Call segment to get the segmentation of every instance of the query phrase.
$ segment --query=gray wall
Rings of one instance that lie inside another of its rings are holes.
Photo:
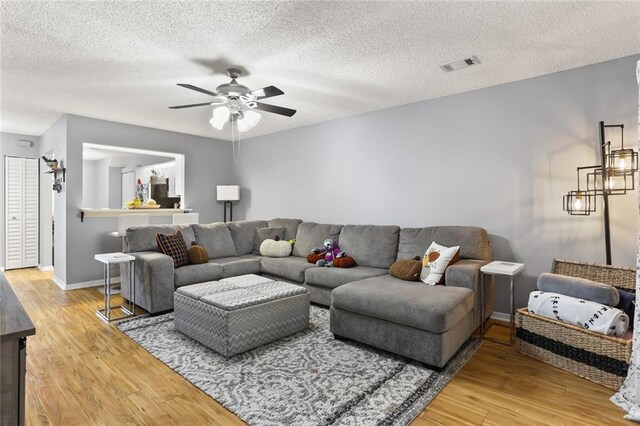
[[[112,158],[106,158],[101,160],[83,160],[83,181],[82,206],[90,208],[109,208],[110,199],[112,198],[111,191],[115,191],[117,194],[121,194],[121,184],[118,184],[116,192],[110,185],[112,180],[110,164]]]
[[[5,227],[4,217],[5,209],[4,203],[5,191],[5,156],[10,156],[34,158],[38,158],[40,137],[36,136],[10,133],[0,133],[0,188],[2,188],[2,195],[0,198],[0,268],[4,268],[5,262],[5,235],[4,237]],[[33,142],[32,148],[23,148],[18,146],[18,140],[28,140]]]
[[[53,177],[49,174],[43,174],[47,169],[45,163],[41,161],[40,190],[40,264],[46,266],[54,265],[54,279],[60,282],[66,282],[66,248],[67,244],[66,235],[66,193],[65,188],[59,194],[52,191]],[[51,127],[40,136],[40,156],[52,150],[63,166],[67,166],[66,158],[67,148],[66,142],[67,134],[67,117],[63,116]],[[54,241],[52,241],[52,212],[55,219],[55,234]],[[52,245],[55,245],[55,260],[52,255]]]
[[[625,140],[632,145],[637,140],[638,90],[635,79],[636,56],[462,94],[374,112],[250,139],[243,142],[241,158],[235,170],[235,178],[242,186],[241,200],[236,208],[237,219],[261,219],[282,216],[329,223],[396,224],[404,227],[438,225],[474,225],[486,228],[492,236],[495,259],[524,262],[527,267],[517,281],[517,305],[524,306],[538,274],[549,270],[553,257],[604,263],[603,229],[601,211],[589,217],[572,217],[561,210],[562,195],[576,186],[576,166],[597,163],[598,121],[625,124]],[[635,266],[637,226],[637,200],[634,194],[611,198],[613,260],[616,265]],[[508,313],[508,288],[503,279],[496,288],[496,311]],[[451,74],[451,78],[464,78],[464,71]]]
[[[117,209],[122,207],[122,202],[121,198],[122,192],[122,168],[118,167],[109,167],[109,194],[108,207]]]
[[[96,162],[96,176],[95,174],[96,182],[95,181],[97,194],[96,196],[97,206],[95,207],[102,208],[109,208],[109,193],[110,189],[109,187],[110,177],[109,166],[111,159],[107,158]]]
[[[66,275],[64,281],[67,285],[102,279],[102,266],[94,260],[94,254],[121,250],[121,240],[106,236],[106,234],[117,229],[117,218],[85,218],[84,222],[80,222],[80,209],[82,205],[82,146],[83,142],[175,153],[185,155],[185,184],[187,207],[199,213],[201,222],[222,221],[223,208],[217,205],[215,199],[215,185],[227,182],[232,172],[232,152],[230,143],[201,137],[66,114],[67,127],[66,152],[67,181],[64,192],[66,199]],[[168,217],[159,220],[170,222],[172,218]],[[56,262],[56,274],[59,266]]]
[[[83,181],[82,204],[84,207],[99,208],[98,194],[96,182],[97,166],[97,161],[83,160]]]

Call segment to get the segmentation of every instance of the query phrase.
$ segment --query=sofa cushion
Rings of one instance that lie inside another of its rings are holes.
[[[308,285],[314,285],[320,287],[328,288],[332,289],[345,284],[367,278],[385,275],[389,272],[385,269],[360,266],[349,268],[316,267],[305,270],[305,283]]]
[[[237,255],[240,256],[253,253],[255,242],[255,234],[257,229],[267,227],[267,221],[239,221],[237,222],[229,222],[226,224],[231,234],[232,239],[234,243]]]
[[[203,263],[205,264],[187,265],[182,267],[174,271],[174,284],[176,288],[186,285],[209,281],[215,281],[223,278],[222,269],[221,265],[213,263]]]
[[[277,228],[282,227],[286,229],[285,234],[282,238],[288,240],[295,239],[296,237],[299,225],[303,222],[301,219],[275,218],[268,221],[268,228]]]
[[[190,225],[147,225],[145,226],[134,226],[127,229],[124,240],[126,249],[125,252],[134,252],[151,251],[160,252],[156,238],[156,234],[173,234],[179,229],[188,248],[195,239],[194,232]]]
[[[190,247],[195,240],[195,233],[191,225],[189,224],[182,224],[178,225],[173,225],[174,229],[178,231],[180,231],[187,246],[188,247]]]
[[[197,243],[203,246],[209,254],[209,259],[237,256],[236,250],[229,228],[223,223],[213,223],[205,225],[197,224],[192,225]]]
[[[248,274],[260,274],[261,269],[260,264],[261,257],[250,255],[239,257],[234,257],[214,259],[210,260],[209,263],[219,264],[223,278],[235,277],[236,276]]]
[[[268,227],[264,227],[256,230],[256,233],[254,237],[255,241],[254,248],[254,254],[260,254],[260,247],[263,241],[267,239],[275,239],[275,237],[279,237],[280,240],[285,240],[286,228],[282,227],[276,227],[272,228]],[[285,241],[289,241],[288,239]]]
[[[408,282],[387,275],[345,284],[333,290],[332,295],[332,306],[343,310],[416,328],[434,333],[443,333],[451,328],[466,316],[473,309],[474,295],[472,291],[466,288],[439,286],[428,286],[421,282]]]
[[[295,236],[296,242],[293,248],[293,255],[306,258],[306,257],[314,248],[322,246],[324,239],[332,239],[337,242],[343,225],[321,224],[310,222],[303,222],[298,227],[296,237]]]
[[[436,240],[439,244],[449,247],[454,246],[460,246],[459,256],[464,259],[472,259],[491,260],[492,254],[490,241],[486,230],[482,228],[470,226],[441,226],[437,227],[413,228],[401,228],[398,248],[397,259],[407,259],[416,256],[422,257],[431,243]]]
[[[261,272],[272,276],[285,278],[285,279],[300,283],[304,282],[305,276],[305,271],[310,268],[315,268],[315,266],[307,262],[305,258],[290,256],[291,257],[279,258],[262,258],[261,263]]]
[[[399,237],[400,228],[396,226],[354,225],[345,225],[340,232],[339,243],[341,250],[345,251],[347,255],[354,258],[357,265],[388,269],[396,259]]]

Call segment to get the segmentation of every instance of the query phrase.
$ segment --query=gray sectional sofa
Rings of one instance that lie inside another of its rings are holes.
[[[466,226],[448,226],[402,229],[396,226],[318,224],[294,219],[275,219],[268,221],[252,221],[175,226],[171,225],[157,225],[129,228],[124,239],[124,250],[135,257],[136,302],[152,314],[173,309],[173,294],[177,287],[246,274],[258,274],[304,286],[309,290],[312,302],[331,307],[331,330],[336,336],[355,340],[400,354],[441,368],[480,324],[480,306],[481,266],[489,262],[492,255],[490,242],[485,229]],[[429,286],[419,282],[406,282],[389,275],[389,268],[396,260],[422,256],[433,240],[445,246],[459,245],[461,260],[446,269],[444,286]],[[172,233],[179,228],[188,246],[193,240],[206,248],[210,258],[208,263],[174,268],[172,258],[159,252],[155,238],[156,233]],[[355,259],[357,266],[350,268],[336,268],[318,267],[306,261],[306,255],[326,238],[333,238],[347,254]],[[257,255],[257,229],[276,228],[288,239],[296,239],[292,255],[284,258],[268,258]],[[484,311],[487,315],[493,311],[493,282],[488,280]],[[123,296],[129,299],[128,272],[126,265],[122,270]]]

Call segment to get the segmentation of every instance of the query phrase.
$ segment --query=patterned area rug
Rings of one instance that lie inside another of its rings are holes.
[[[336,340],[329,330],[329,310],[311,306],[310,328],[304,331],[227,359],[174,329],[173,313],[155,317],[142,317],[118,323],[117,327],[153,355],[250,425],[386,425],[407,424],[420,413],[480,347],[480,341],[472,339],[461,349],[442,372],[436,372],[408,359],[353,342]]]

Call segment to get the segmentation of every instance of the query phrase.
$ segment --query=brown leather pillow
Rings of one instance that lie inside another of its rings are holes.
[[[343,268],[348,268],[355,265],[355,261],[352,257],[346,256],[342,257],[333,259],[333,265],[334,267]]]
[[[417,255],[414,259],[404,259],[398,260],[391,265],[389,272],[390,275],[405,281],[419,281],[422,268],[422,263]]]
[[[208,262],[208,253],[206,249],[202,246],[193,241],[191,246],[188,249],[188,256],[191,264],[200,264]]]

